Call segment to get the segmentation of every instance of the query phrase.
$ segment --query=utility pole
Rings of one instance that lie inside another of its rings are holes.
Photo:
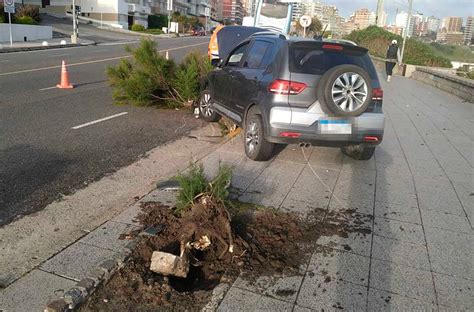
[[[381,21],[384,8],[384,0],[378,0],[377,5],[376,17],[376,21],[375,25],[380,26],[384,26]]]
[[[403,62],[404,53],[407,35],[409,30],[410,22],[412,14],[412,10],[413,0],[409,0],[409,4],[408,15],[406,26],[404,30],[404,32],[402,48],[400,56],[400,60],[399,61],[401,65]]]
[[[72,0],[72,5],[73,23],[73,33],[71,37],[71,43],[76,44],[77,42],[77,22],[76,9],[75,0]]]

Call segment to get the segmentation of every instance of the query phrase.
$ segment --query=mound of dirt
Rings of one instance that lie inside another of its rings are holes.
[[[154,311],[165,308],[194,311],[199,310],[209,301],[213,288],[222,282],[232,282],[240,275],[251,282],[260,276],[269,276],[275,274],[289,274],[297,272],[310,255],[310,250],[320,235],[333,235],[346,236],[350,232],[358,231],[364,234],[368,231],[355,220],[353,212],[328,214],[326,210],[316,210],[310,219],[302,220],[297,215],[268,209],[248,210],[241,212],[232,211],[231,223],[229,223],[229,211],[220,203],[204,199],[181,217],[174,215],[171,208],[160,203],[150,202],[142,204],[143,213],[137,218],[144,227],[150,229],[151,235],[142,235],[136,248],[124,268],[114,275],[107,285],[102,285],[80,309],[82,311],[115,311],[119,310]],[[205,251],[195,250],[188,251],[191,264],[187,278],[165,277],[150,270],[150,261],[153,251],[162,251],[179,255],[182,242],[194,241],[203,235],[208,235],[211,239],[211,245]],[[229,244],[233,244],[233,253],[229,252]]]

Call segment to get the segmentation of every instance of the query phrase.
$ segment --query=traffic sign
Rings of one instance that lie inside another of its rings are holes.
[[[15,12],[15,5],[14,0],[4,0],[4,12],[7,13],[14,14]]]
[[[303,15],[303,17],[302,15],[299,21],[300,25],[305,28],[310,26],[312,22],[311,16],[307,15]]]
[[[4,6],[4,12],[6,13],[15,14],[15,9],[14,5],[13,7]]]

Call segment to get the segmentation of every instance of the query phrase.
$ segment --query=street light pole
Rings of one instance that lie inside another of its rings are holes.
[[[77,24],[76,9],[75,0],[72,0],[72,5],[73,23],[73,33],[71,37],[71,43],[76,44],[77,42]]]
[[[411,17],[412,13],[412,8],[413,0],[409,0],[409,4],[408,17],[405,30],[404,31],[403,41],[402,48],[400,56],[400,60],[399,61],[401,65],[403,61],[405,47],[406,41],[407,36],[410,24]]]

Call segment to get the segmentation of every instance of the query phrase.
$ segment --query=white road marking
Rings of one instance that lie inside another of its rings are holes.
[[[53,87],[50,87],[39,89],[39,91],[43,91],[58,88],[55,86],[51,86]]]
[[[90,61],[75,63],[71,63],[66,66],[70,67],[84,65],[97,63],[111,61],[125,58],[129,58],[133,56],[129,55],[125,55],[127,56],[122,56],[102,59]],[[17,71],[4,73],[0,73],[0,76],[4,76],[17,74],[33,72],[54,69],[61,68],[61,65],[56,65],[58,66],[54,66],[39,68],[24,70]],[[156,51],[159,53],[163,53],[162,52],[179,50],[206,44],[207,46],[208,42],[203,42],[201,43],[184,46],[179,47],[160,50]]]
[[[99,50],[92,51],[90,52],[97,53],[102,52],[106,52],[109,50],[103,49]]]
[[[97,46],[108,46],[123,45],[135,43],[138,43],[139,41],[140,40],[136,40],[132,41],[117,42],[103,43],[97,44]]]
[[[11,62],[9,60],[0,60],[0,64],[1,63]]]
[[[56,55],[49,55],[46,57],[56,57],[67,56],[70,54],[60,54]]]
[[[72,127],[71,129],[76,130],[91,125],[108,120],[122,116],[128,114],[128,112],[124,112],[113,115],[93,121],[80,125]]]

